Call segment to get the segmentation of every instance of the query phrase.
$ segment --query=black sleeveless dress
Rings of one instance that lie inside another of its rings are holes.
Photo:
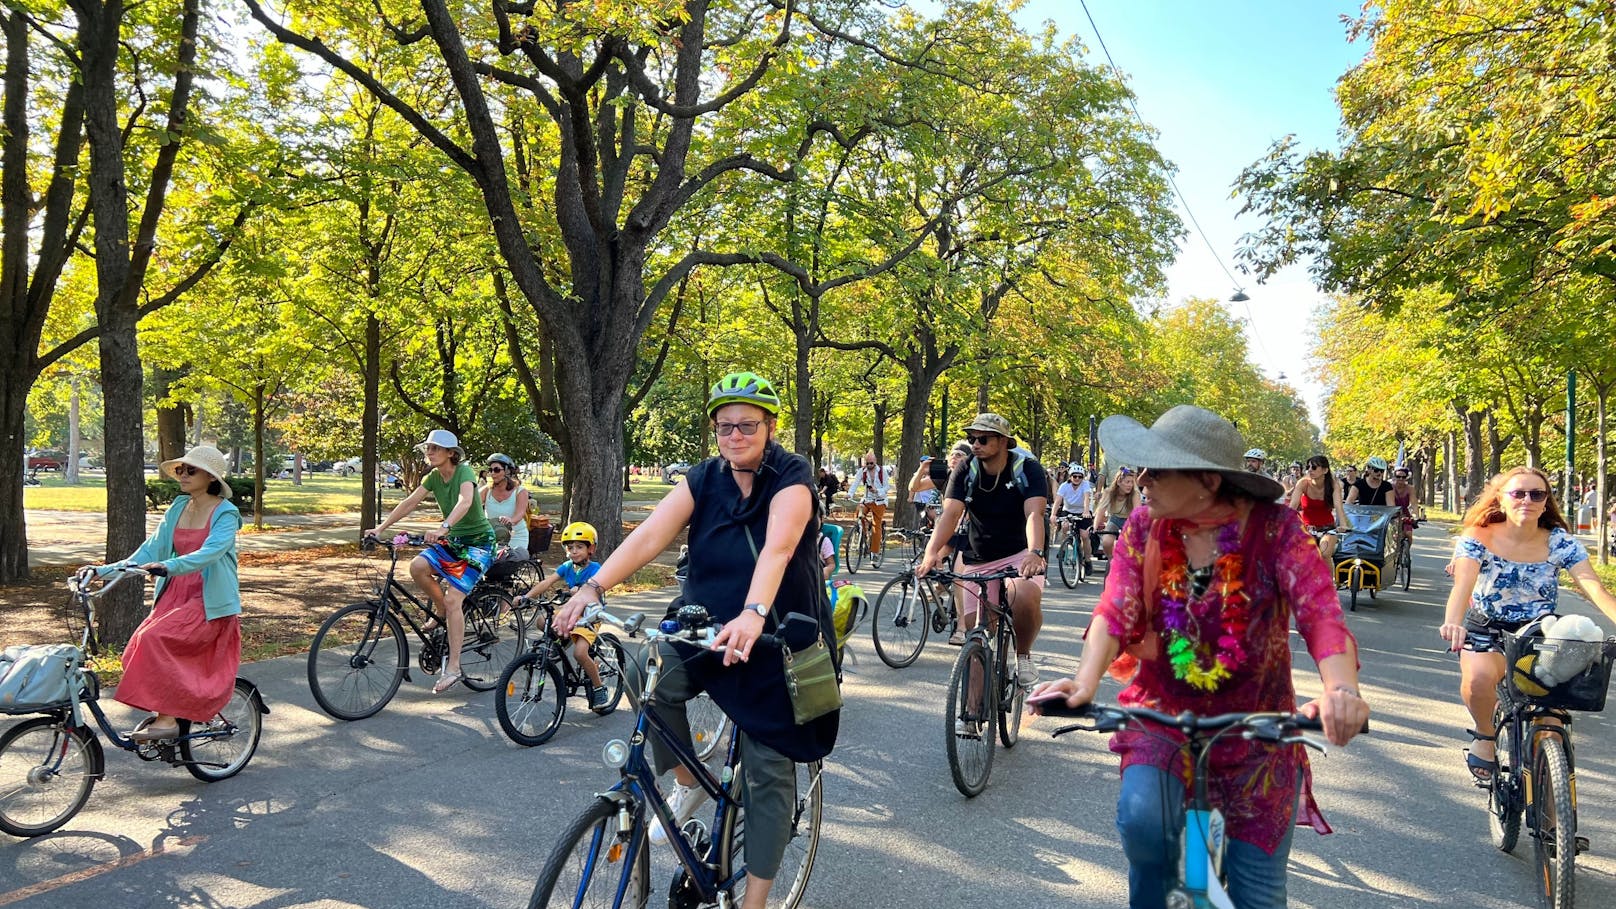
[[[721,623],[735,619],[744,607],[756,560],[755,554],[765,546],[771,501],[783,490],[800,485],[812,496],[816,490],[808,461],[771,441],[754,481],[752,495],[743,499],[727,463],[717,456],[692,467],[686,478],[695,504],[689,527],[689,573],[684,596],[688,603],[701,605]],[[821,759],[832,750],[839,726],[839,710],[800,726],[796,724],[785,684],[782,658],[772,646],[757,646],[749,661],[724,668],[721,654],[707,651],[685,659],[685,668],[747,735],[799,763]],[[797,613],[817,618],[819,629],[831,628],[829,605],[819,571],[818,536],[811,516],[788,564],[764,631],[774,633],[788,614]],[[811,645],[815,631],[811,625],[789,630],[793,650]]]

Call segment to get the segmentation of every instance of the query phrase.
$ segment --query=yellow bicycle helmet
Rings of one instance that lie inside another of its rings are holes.
[[[578,521],[568,524],[562,531],[560,538],[562,544],[577,541],[586,543],[591,546],[595,546],[597,542],[597,531],[590,523]]]
[[[778,416],[780,409],[780,399],[769,381],[751,372],[736,372],[725,376],[711,387],[706,409],[709,418],[722,406],[733,403],[747,403],[760,407],[768,414]]]

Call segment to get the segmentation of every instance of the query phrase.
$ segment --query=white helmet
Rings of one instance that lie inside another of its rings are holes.
[[[1257,448],[1253,448],[1246,451],[1244,457],[1248,459],[1266,460],[1266,453],[1263,449]]]

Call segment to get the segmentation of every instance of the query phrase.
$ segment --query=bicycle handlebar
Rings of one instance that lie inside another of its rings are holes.
[[[968,583],[984,583],[998,580],[1015,579],[1021,577],[1019,569],[1007,567],[992,572],[980,573],[958,573],[939,568],[934,568],[925,576],[930,579]]]
[[[684,643],[698,644],[709,650],[726,625],[711,618],[705,607],[698,605],[686,605],[680,609],[674,618],[665,619],[655,628],[645,630],[647,641],[667,640]],[[783,633],[784,628],[795,623],[814,624],[814,620],[802,615],[793,613],[787,616],[776,632],[760,634],[756,642],[783,648],[788,646]]]
[[[1192,739],[1244,726],[1244,738],[1281,743],[1299,743],[1322,752],[1326,750],[1325,744],[1301,732],[1323,732],[1322,721],[1297,713],[1271,712],[1229,713],[1212,716],[1200,716],[1188,711],[1175,715],[1146,708],[1092,703],[1075,708],[1069,707],[1061,697],[1034,704],[1040,715],[1086,720],[1055,729],[1052,738],[1076,731],[1109,733],[1119,731],[1134,721],[1150,721],[1177,730]],[[1366,719],[1359,732],[1366,735],[1369,731],[1369,724]]]
[[[390,550],[395,550],[403,546],[422,547],[427,545],[424,535],[400,533],[390,539],[383,539],[368,533],[361,536],[360,547],[361,551],[372,551],[377,545],[385,546]]]

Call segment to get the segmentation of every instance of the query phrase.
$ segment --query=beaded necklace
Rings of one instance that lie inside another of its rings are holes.
[[[1183,534],[1194,525],[1176,521],[1162,539],[1160,586],[1160,603],[1168,654],[1174,677],[1204,692],[1214,692],[1248,660],[1244,640],[1250,619],[1251,603],[1243,584],[1243,558],[1240,552],[1238,521],[1221,526],[1217,541],[1218,556],[1212,566],[1211,580],[1200,594],[1193,592]]]

